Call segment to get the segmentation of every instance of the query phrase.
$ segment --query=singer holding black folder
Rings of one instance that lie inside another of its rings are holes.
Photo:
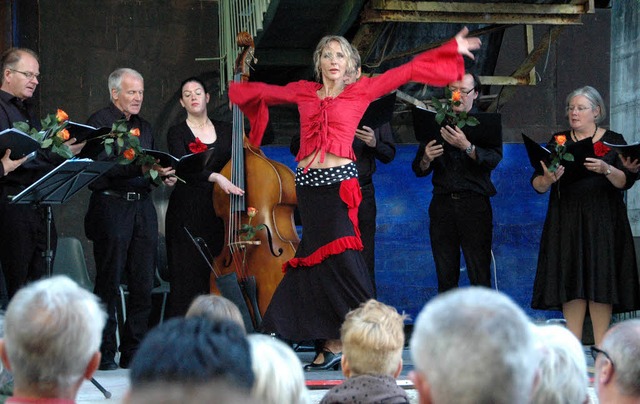
[[[581,175],[573,175],[566,181],[567,169],[561,166],[551,173],[543,161],[532,177],[532,186],[539,193],[550,192],[548,209],[541,238],[536,277],[533,290],[532,308],[544,310],[562,310],[569,329],[578,339],[582,338],[584,318],[588,307],[592,323],[595,344],[599,345],[610,323],[612,313],[640,310],[640,293],[634,244],[622,191],[631,187],[636,176],[625,169],[616,152],[602,143],[626,144],[622,135],[598,126],[607,117],[603,99],[596,89],[587,85],[574,91],[566,98],[566,111],[570,129],[554,135],[549,142],[549,147],[554,148],[557,134],[565,137],[567,146],[589,138],[594,146],[595,157],[586,157],[583,164],[585,169]]]
[[[190,233],[205,240],[214,256],[219,254],[224,240],[224,223],[215,213],[212,200],[214,183],[226,192],[240,195],[244,192],[219,173],[231,157],[232,129],[230,123],[213,121],[207,115],[207,106],[210,96],[206,89],[204,82],[197,78],[192,77],[183,81],[180,87],[180,103],[187,112],[187,116],[184,121],[170,128],[168,134],[168,147],[171,154],[178,158],[188,154],[213,148],[215,155],[212,166],[198,173],[182,173],[178,170],[176,174],[186,182],[178,182],[170,197],[166,217],[166,237],[171,289],[167,312],[167,316],[184,316],[194,298],[199,295],[208,294],[210,289],[210,268],[202,260],[195,258],[199,253],[184,228],[188,229]]]
[[[0,258],[9,300],[25,283],[41,278],[46,275],[45,253],[47,249],[47,213],[44,206],[8,204],[8,197],[18,193],[66,160],[47,149],[39,149],[34,158],[25,163],[25,158],[18,160],[11,160],[7,151],[2,159],[0,182]],[[13,127],[13,123],[22,121],[37,129],[41,129],[40,119],[36,116],[31,100],[39,82],[39,60],[36,53],[26,48],[11,48],[3,53],[0,60],[2,71],[2,84],[0,88],[0,131]],[[65,143],[74,155],[80,152],[85,143],[75,144],[75,139],[70,139]],[[57,240],[54,223],[51,232],[51,247],[54,252]]]
[[[166,185],[173,185],[176,180],[173,168],[132,163],[127,165],[118,164],[88,186],[92,191],[85,219],[85,233],[92,242],[96,269],[95,293],[105,305],[108,317],[102,336],[100,370],[115,370],[118,366],[115,361],[115,354],[119,348],[121,353],[119,365],[123,368],[128,368],[140,342],[146,333],[152,304],[151,298],[157,254],[158,232],[157,214],[150,193],[153,188],[152,180],[144,175],[152,168],[157,170]],[[111,103],[90,116],[87,124],[96,127],[111,127],[114,122],[125,118],[129,130],[136,128],[140,131],[140,144],[142,148],[153,149],[154,139],[151,124],[139,115],[144,97],[144,80],[139,72],[128,68],[118,68],[110,74],[108,81]],[[127,301],[127,317],[120,332],[122,338],[118,348],[116,339],[116,307],[118,300],[118,289],[126,272],[129,297]],[[103,150],[100,159],[115,159],[115,155],[109,158]]]
[[[502,159],[502,132],[499,114],[488,114],[485,119],[479,114],[479,125],[459,127],[449,125],[431,129],[439,132],[440,137],[433,134],[426,138],[437,140],[421,141],[411,167],[418,178],[432,174],[433,194],[429,208],[429,232],[438,281],[438,293],[458,287],[460,272],[460,250],[464,254],[470,285],[491,287],[491,265],[493,222],[493,212],[490,199],[497,191],[491,180],[491,173]],[[479,94],[480,82],[474,75],[467,73],[461,80],[450,83],[449,89],[460,93],[460,105],[452,107],[455,112],[473,112],[473,105]],[[415,133],[420,138],[426,134]]]

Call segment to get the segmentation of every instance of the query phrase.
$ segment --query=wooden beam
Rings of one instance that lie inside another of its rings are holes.
[[[571,4],[534,4],[512,3],[451,3],[428,1],[391,0],[371,0],[368,7],[363,11],[361,23],[393,22],[446,23],[510,24],[576,25],[581,23],[581,14],[594,13],[593,0],[576,0]]]
[[[570,15],[579,15],[588,12],[593,12],[593,0],[578,0],[571,3],[573,4],[530,4],[509,2],[495,3],[475,3],[463,2],[455,3],[436,1],[385,0],[371,0],[370,4],[373,9],[389,11],[421,12],[438,13],[462,13],[485,14],[521,14],[525,15],[529,14],[544,15],[544,14],[555,15],[565,14]]]
[[[554,26],[547,32],[539,42],[538,46],[528,55],[517,69],[512,73],[511,77],[518,79],[522,79],[526,80],[528,74],[535,65],[546,52],[551,42],[555,42],[559,36],[563,28],[564,27]],[[507,101],[514,96],[517,90],[517,86],[510,85],[504,87],[500,90],[500,94],[492,103],[487,110],[489,112],[498,112]]]

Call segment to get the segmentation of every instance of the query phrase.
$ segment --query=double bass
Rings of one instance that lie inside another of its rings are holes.
[[[285,165],[267,158],[259,148],[250,145],[244,133],[244,121],[242,113],[237,105],[233,105],[233,133],[231,159],[220,173],[237,186],[245,191],[244,195],[227,194],[214,184],[213,202],[216,215],[223,219],[225,228],[225,239],[222,251],[215,259],[214,267],[218,273],[223,275],[235,272],[239,283],[243,287],[253,321],[257,328],[283,275],[283,264],[293,257],[300,241],[295,226],[293,215],[297,203],[295,190],[294,173]],[[254,60],[253,52],[254,44],[251,35],[246,32],[241,32],[236,36],[237,44],[244,49],[236,60],[234,81],[248,81],[250,65]],[[260,228],[250,240],[246,236],[241,230],[248,225]],[[212,273],[211,284],[211,293],[219,293],[215,280],[216,273]],[[257,209],[257,213],[251,219],[246,212],[249,207]]]

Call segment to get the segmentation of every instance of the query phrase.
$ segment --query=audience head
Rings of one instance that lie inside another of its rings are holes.
[[[592,353],[595,357],[595,386],[599,401],[601,404],[613,403],[636,402],[640,399],[640,319],[632,319],[615,324],[606,332],[600,348],[592,347]]]
[[[451,82],[448,86],[451,91],[460,91],[460,104],[456,106],[453,106],[453,110],[457,112],[468,112],[474,107],[474,102],[478,97],[481,84],[478,77],[475,75],[467,72],[460,81]]]
[[[0,63],[2,70],[2,74],[1,89],[6,92],[20,99],[24,100],[32,97],[35,90],[39,82],[39,59],[36,53],[29,49],[25,48],[11,48],[3,52],[0,58]]]
[[[109,75],[108,84],[111,100],[118,109],[123,112],[128,120],[130,116],[139,114],[142,104],[144,96],[144,80],[141,74],[135,70],[128,68],[118,68]]]
[[[498,404],[529,402],[532,395],[538,359],[530,323],[522,310],[504,294],[483,287],[470,287],[453,290],[439,295],[425,305],[416,319],[411,340],[411,350],[415,368],[411,375],[423,403],[491,403]]]
[[[602,97],[596,89],[590,86],[585,86],[575,90],[568,95],[566,99],[566,107],[567,115],[569,116],[572,108],[577,108],[579,112],[581,105],[572,105],[573,98],[579,97],[575,102],[583,101],[593,115],[595,123],[598,124],[603,121],[604,121],[607,115],[607,110]]]
[[[225,381],[216,381],[192,383],[163,381],[152,383],[128,392],[123,399],[123,404],[200,404],[204,403],[211,404],[257,404],[262,402],[254,400],[246,389],[238,389],[231,384]]]
[[[222,296],[213,294],[197,296],[191,304],[186,314],[186,317],[202,316],[207,318],[212,321],[218,321],[223,319],[230,320],[237,323],[246,334],[246,331],[242,316],[238,307],[230,300]]]
[[[132,362],[129,377],[132,392],[153,383],[195,384],[216,381],[228,382],[248,392],[253,385],[254,377],[251,367],[251,358],[248,343],[242,328],[236,323],[229,320],[212,321],[203,317],[197,316],[189,318],[174,318],[158,326],[149,332],[142,342]]]
[[[265,404],[277,404],[281,403],[300,404],[305,404],[309,402],[308,392],[306,388],[302,365],[296,354],[288,345],[277,339],[261,334],[252,334],[247,337],[251,348],[252,366],[255,378],[252,395],[255,400]]]
[[[534,391],[532,403],[537,404],[544,404],[583,403],[588,402],[588,380],[586,360],[581,343],[569,330],[562,326],[556,325],[548,325],[536,326],[532,325],[537,341],[538,349],[541,354],[538,377],[538,381]]]
[[[347,314],[341,328],[341,339],[343,346],[342,366],[346,377],[351,377],[365,374],[378,375],[386,375],[396,378],[402,369],[402,352],[404,344],[404,322],[405,316],[399,314],[396,309],[375,300],[369,300]]]
[[[333,42],[337,43],[341,50],[341,56],[346,60],[346,72],[355,71],[353,48],[349,42],[342,36],[329,35],[322,38],[319,42],[314,52],[313,58],[315,70],[315,76],[318,81],[322,81],[322,73],[321,64],[322,58],[326,56],[331,58],[338,57],[338,55],[333,55],[328,46]]]
[[[100,359],[99,350],[102,332],[106,319],[106,315],[99,305],[95,295],[85,290],[65,276],[56,276],[35,282],[19,290],[9,303],[5,317],[4,339],[0,344],[0,353],[5,364],[14,374],[16,396],[74,398],[83,380],[89,379],[98,366]]]

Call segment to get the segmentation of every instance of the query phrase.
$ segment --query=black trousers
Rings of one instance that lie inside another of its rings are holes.
[[[439,294],[458,286],[460,271],[460,248],[464,254],[469,280],[471,285],[491,287],[491,275],[490,271],[493,222],[492,208],[488,197],[477,194],[469,195],[434,194],[429,208],[431,245],[437,273]]]
[[[127,201],[118,197],[93,192],[85,219],[85,231],[88,238],[94,242],[94,257],[96,265],[96,279],[94,293],[102,300],[106,307],[108,318],[103,334],[101,352],[113,355],[116,351],[116,312],[118,300],[118,289],[126,273],[128,290],[127,317],[123,327],[121,344],[119,349],[123,354],[132,355],[136,351],[148,328],[148,320],[152,305],[151,299],[157,255],[158,227],[156,210],[150,197],[139,201]]]
[[[373,183],[361,186],[362,200],[358,212],[358,219],[362,242],[364,247],[362,254],[365,260],[372,283],[375,297],[376,293],[375,270],[375,243],[376,223],[377,209],[375,197],[375,189]]]
[[[39,279],[47,275],[47,268],[44,254],[47,248],[47,219],[46,208],[27,204],[16,204],[0,203],[0,260],[6,284],[8,298],[11,299],[18,289],[29,282]],[[52,221],[51,232],[51,248],[53,254],[57,244],[57,235],[55,227]],[[51,263],[53,266],[53,255]]]

